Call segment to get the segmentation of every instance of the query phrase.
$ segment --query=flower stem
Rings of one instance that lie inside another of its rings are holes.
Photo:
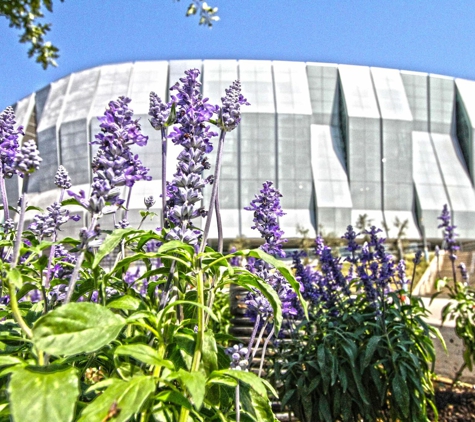
[[[86,241],[78,257],[77,256],[77,261],[70,279],[69,283],[68,290],[64,303],[65,304],[70,303],[74,290],[85,255],[85,251],[87,247],[87,241]],[[89,232],[94,229],[97,222],[97,217],[93,215],[88,231]]]
[[[245,358],[249,363],[249,367],[250,366],[250,362],[249,362],[253,344],[255,339],[256,334],[260,323],[260,314],[257,314],[256,320],[254,325],[253,332],[252,332],[248,347],[248,351]]]
[[[16,266],[18,259],[20,248],[22,241],[22,237],[23,229],[25,218],[26,202],[24,193],[20,198],[20,213],[19,220],[17,228],[17,232],[13,251],[12,262],[11,268]]]
[[[24,331],[28,338],[32,339],[33,335],[32,331],[22,317],[18,304],[16,294],[15,288],[11,282],[9,284],[10,303],[13,316],[15,320],[23,331]]]
[[[167,136],[166,129],[162,127],[161,131],[162,143],[161,145],[162,149],[162,178],[161,182],[162,196],[162,217],[161,219],[162,229],[165,225],[165,221],[166,203],[167,199],[166,188],[166,172],[167,150]]]
[[[2,168],[0,166],[0,192],[3,206],[4,210],[4,222],[9,219],[9,215],[8,200],[6,191],[5,180]]]
[[[211,196],[209,208],[204,231],[200,247],[200,252],[203,252],[205,248],[211,224],[212,216],[218,189],[219,187],[220,171],[222,163],[222,157],[224,141],[226,133],[223,129],[220,135],[218,146],[216,163],[215,168],[214,178]]]
[[[220,211],[219,196],[219,189],[216,194],[215,206],[216,212],[217,225],[218,237],[218,252],[221,253],[223,252],[223,228],[221,215]]]
[[[261,356],[261,360],[259,369],[258,376],[261,377],[263,366],[265,358],[265,355],[268,344],[274,333],[274,327],[273,327],[266,339],[264,343],[262,352]]]
[[[236,422],[240,422],[240,396],[239,381],[237,381],[237,384],[235,392],[235,400],[236,418]]]

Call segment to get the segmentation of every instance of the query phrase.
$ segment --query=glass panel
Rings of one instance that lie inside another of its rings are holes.
[[[271,61],[263,61],[239,60],[239,78],[241,82],[243,95],[247,98],[251,105],[242,108],[242,113],[275,113],[274,92],[273,86],[272,65]]]

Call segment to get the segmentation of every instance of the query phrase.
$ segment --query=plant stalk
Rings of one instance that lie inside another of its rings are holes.
[[[206,222],[200,247],[200,252],[203,252],[205,248],[211,224],[215,202],[219,185],[220,173],[222,162],[222,157],[224,141],[226,133],[223,129],[220,135],[218,146],[214,177],[213,185],[209,207]]]

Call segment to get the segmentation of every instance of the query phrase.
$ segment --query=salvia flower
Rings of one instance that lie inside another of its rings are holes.
[[[144,204],[147,210],[148,210],[152,207],[153,207],[156,202],[153,196],[149,196],[144,198]]]
[[[453,262],[457,259],[456,252],[459,248],[456,243],[455,237],[457,236],[455,229],[457,226],[451,224],[451,215],[449,210],[447,204],[445,204],[441,214],[438,218],[441,222],[437,228],[444,228],[444,248],[449,254],[449,259]]]
[[[1,225],[3,229],[4,233],[9,233],[13,231],[15,227],[14,219],[8,218],[5,222],[1,224]]]
[[[198,243],[200,231],[194,229],[192,220],[201,216],[206,216],[206,211],[201,207],[197,207],[203,197],[203,189],[207,182],[202,176],[203,171],[210,168],[206,154],[212,151],[212,145],[209,140],[218,134],[211,131],[207,123],[217,108],[207,103],[208,99],[202,97],[199,89],[201,85],[198,79],[200,72],[196,69],[185,71],[185,77],[170,89],[177,92],[176,96],[172,96],[172,100],[177,104],[177,110],[176,123],[170,136],[173,143],[183,148],[178,157],[177,171],[171,183],[167,188],[168,201],[167,220],[172,227],[167,236],[167,240],[179,240],[194,245]]]
[[[237,344],[233,346],[226,349],[225,352],[231,358],[231,362],[230,367],[235,370],[247,371],[249,366],[249,362],[247,358],[248,352],[248,348],[241,344]]]
[[[69,189],[72,185],[71,179],[67,171],[64,166],[60,165],[55,175],[54,184],[59,188],[65,189]]]
[[[22,146],[17,153],[15,157],[15,168],[18,174],[23,177],[23,175],[32,173],[36,170],[38,170],[42,159],[39,154],[36,144],[34,140],[27,140]]]
[[[398,287],[402,290],[407,291],[408,281],[406,273],[406,264],[404,259],[401,259],[398,263],[396,268],[396,272],[398,280]]]
[[[467,269],[465,264],[464,263],[460,263],[458,266],[459,269],[463,280],[464,284],[468,285],[469,277]]]
[[[346,239],[347,241],[347,245],[346,249],[351,253],[351,257],[346,258],[346,260],[354,264],[356,264],[357,259],[355,255],[359,248],[358,243],[357,245],[356,238],[357,238],[359,234],[354,231],[353,226],[349,225],[347,228],[347,230],[342,238]]]
[[[167,121],[170,115],[171,107],[171,103],[168,104],[163,102],[159,96],[153,91],[150,94],[150,101],[149,116],[151,116],[150,122],[153,128],[157,130],[160,130],[165,127]]]
[[[99,213],[107,202],[118,206],[124,202],[120,197],[120,187],[124,186],[131,187],[139,180],[152,180],[148,173],[149,169],[144,167],[137,154],[133,153],[130,148],[132,145],[143,146],[147,144],[148,137],[142,134],[140,125],[137,120],[133,120],[133,112],[128,105],[131,100],[126,97],[119,97],[117,101],[111,101],[103,116],[98,118],[100,122],[101,133],[97,134],[91,144],[97,144],[99,148],[92,162],[93,174],[93,181],[91,185],[91,197],[87,201],[84,193],[80,191],[79,195],[69,191],[67,192],[75,198],[92,213]]]
[[[241,120],[241,116],[240,105],[250,105],[250,103],[245,99],[241,93],[241,83],[237,79],[229,88],[225,90],[226,96],[221,98],[222,102],[222,106],[219,111],[218,126],[224,131],[229,132],[235,129],[239,124]]]
[[[115,228],[118,229],[124,229],[130,227],[130,223],[126,219],[122,219],[115,224]]]
[[[7,177],[10,178],[16,172],[15,169],[16,157],[19,152],[19,148],[18,137],[24,134],[23,129],[20,125],[15,129],[16,122],[15,119],[15,115],[12,107],[7,107],[0,115],[0,164],[3,177]]]
[[[413,261],[414,263],[414,265],[417,265],[421,262],[422,252],[423,251],[420,250],[416,251],[415,256]]]
[[[33,233],[41,239],[45,237],[51,237],[57,233],[61,226],[70,220],[78,221],[81,218],[77,215],[70,215],[69,211],[61,207],[61,203],[55,202],[47,208],[47,213],[35,215],[33,222],[28,227]]]
[[[281,247],[287,240],[282,238],[283,232],[280,228],[278,221],[278,217],[285,215],[280,204],[280,199],[282,196],[278,190],[271,186],[274,184],[270,181],[265,181],[259,195],[256,195],[249,206],[243,209],[254,212],[254,225],[251,229],[256,229],[261,233],[261,237],[265,239],[265,243],[261,247],[265,252],[277,257],[285,258],[285,253]]]

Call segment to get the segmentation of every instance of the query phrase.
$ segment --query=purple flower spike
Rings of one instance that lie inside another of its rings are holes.
[[[285,215],[280,204],[280,199],[282,196],[278,190],[272,187],[273,183],[268,181],[263,184],[263,189],[260,190],[260,194],[255,196],[255,199],[252,200],[250,206],[244,208],[245,210],[254,211],[254,220],[255,225],[251,229],[256,229],[261,233],[261,237],[265,239],[265,243],[261,247],[262,250],[276,257],[285,257],[285,253],[282,249],[282,244],[288,241],[281,238],[284,233],[280,228],[278,221],[278,217]]]
[[[19,152],[18,136],[23,135],[23,127],[19,126],[15,129],[16,122],[14,112],[12,107],[7,107],[0,115],[0,163],[3,176],[9,178],[16,172],[15,169],[16,157]]]
[[[457,259],[456,252],[459,248],[456,243],[455,237],[458,236],[455,232],[455,229],[457,226],[451,224],[451,215],[447,205],[446,203],[443,208],[442,212],[438,219],[442,221],[438,228],[444,228],[444,248],[449,254],[449,258],[453,263]]]
[[[42,160],[39,154],[36,144],[34,140],[27,140],[23,145],[18,152],[15,158],[15,168],[20,176],[23,177],[23,175],[33,173],[36,169],[37,171]]]
[[[150,102],[149,115],[153,118],[149,119],[149,120],[153,128],[157,130],[160,130],[165,127],[167,121],[170,115],[171,103],[163,103],[156,93],[152,91],[150,94]]]
[[[199,89],[201,85],[198,81],[199,71],[194,69],[185,72],[185,77],[180,79],[180,83],[173,86],[170,90],[179,92],[171,98],[177,105],[177,112],[176,125],[170,135],[172,142],[183,147],[178,157],[177,171],[172,182],[167,188],[168,199],[167,204],[167,219],[172,228],[167,235],[168,240],[179,240],[194,245],[198,243],[200,232],[194,228],[192,220],[198,217],[206,216],[206,211],[198,206],[203,197],[203,189],[207,182],[202,176],[202,172],[210,167],[206,154],[212,151],[210,139],[218,134],[211,131],[207,123],[217,108],[207,103],[207,98],[203,99]]]
[[[29,229],[37,236],[41,239],[45,237],[51,237],[56,235],[61,226],[70,220],[78,221],[80,217],[75,215],[71,216],[68,210],[62,208],[60,203],[56,202],[47,208],[48,213],[36,215],[32,223],[30,224]]]
[[[68,173],[65,168],[61,164],[58,168],[57,173],[56,171],[54,182],[57,187],[64,189],[68,189],[72,186],[71,179]]]
[[[226,349],[225,352],[231,359],[231,366],[230,364],[231,369],[246,371],[248,370],[249,362],[247,358],[248,352],[248,348],[241,344],[237,345],[237,344],[233,346]]]
[[[465,285],[468,285],[469,277],[467,269],[465,264],[464,263],[460,263],[458,266],[459,269],[462,277],[462,279]]]
[[[235,129],[239,124],[241,120],[241,116],[240,105],[250,105],[246,98],[245,99],[241,93],[241,82],[236,80],[229,88],[225,90],[226,96],[221,98],[223,104],[219,112],[218,126],[224,131],[229,132]]]

